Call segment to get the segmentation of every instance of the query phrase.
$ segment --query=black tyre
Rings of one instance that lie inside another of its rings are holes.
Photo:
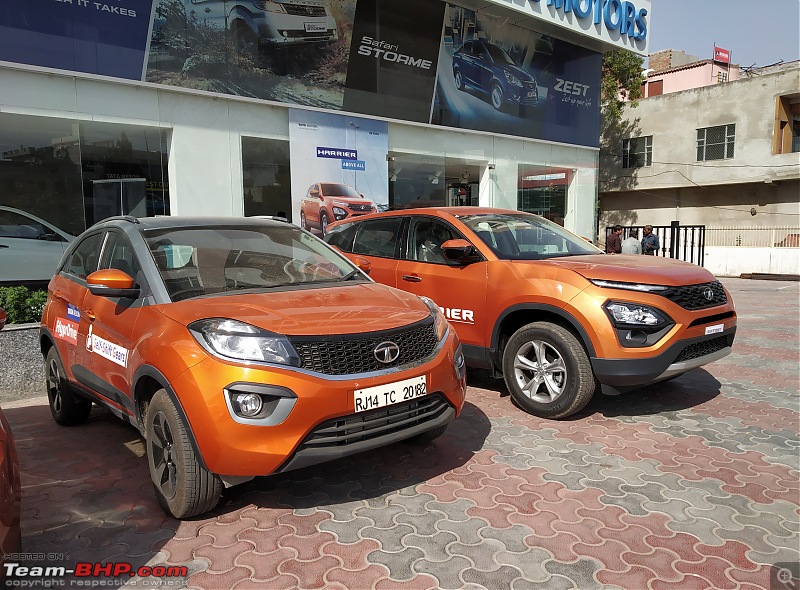
[[[459,91],[463,91],[464,89],[464,85],[462,75],[460,71],[461,70],[455,70],[454,73],[454,79],[456,87]]]
[[[62,363],[55,347],[50,347],[45,359],[45,366],[46,386],[50,410],[55,422],[64,426],[74,426],[85,422],[91,413],[92,402],[73,394],[68,385]]]
[[[148,464],[158,502],[166,512],[179,519],[191,517],[211,510],[217,505],[222,491],[222,483],[219,477],[205,469],[198,460],[191,444],[186,426],[174,404],[165,390],[161,389],[155,393],[148,407],[145,422]]]
[[[447,424],[446,424],[418,434],[408,439],[408,442],[415,444],[427,444],[439,437],[447,430]]]
[[[242,22],[238,20],[231,25],[230,38],[231,49],[234,55],[240,58],[250,59],[255,63],[258,59],[258,41],[256,35]]]
[[[320,214],[320,229],[323,236],[327,235],[327,229],[329,222],[328,214],[323,210]]]
[[[596,388],[596,383],[587,354],[581,344],[571,332],[560,326],[547,322],[535,322],[522,327],[508,340],[503,353],[503,374],[506,385],[515,402],[529,413],[546,418],[563,418],[581,410],[589,402]]]
[[[300,227],[305,230],[309,229],[304,211],[300,210]]]
[[[505,99],[503,89],[499,84],[495,84],[492,88],[491,93],[491,99],[492,105],[495,109],[499,111],[503,109]]]

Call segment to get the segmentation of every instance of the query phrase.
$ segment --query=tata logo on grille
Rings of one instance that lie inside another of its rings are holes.
[[[713,300],[714,296],[714,292],[711,288],[707,288],[703,290],[703,294],[708,301],[709,301]]]
[[[377,345],[374,350],[374,355],[378,362],[385,364],[393,363],[399,357],[400,351],[399,347],[396,343],[389,341],[384,341]]]

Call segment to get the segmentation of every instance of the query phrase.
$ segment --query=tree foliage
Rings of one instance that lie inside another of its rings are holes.
[[[624,108],[627,103],[634,109],[638,105],[637,99],[641,98],[641,86],[644,80],[642,74],[643,70],[644,58],[625,49],[619,49],[606,53],[603,58],[602,69],[601,94],[602,113],[606,123],[617,123],[620,119]]]

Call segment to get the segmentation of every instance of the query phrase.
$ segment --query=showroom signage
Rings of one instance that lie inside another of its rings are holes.
[[[643,40],[647,35],[647,26],[646,17],[649,11],[645,8],[637,8],[633,2],[622,0],[546,0],[547,6],[553,6],[564,13],[572,12],[580,19],[592,18],[594,24],[604,23],[607,29],[619,31],[621,35]],[[540,0],[530,0],[539,4]]]
[[[229,24],[237,29],[276,17],[266,9],[253,23],[239,19],[239,0],[116,0],[113,6],[97,0],[2,0],[0,10],[0,24],[0,60],[206,90],[333,110],[596,147],[599,135],[601,54],[541,33],[509,24],[506,18],[430,0],[341,0],[325,4],[324,24],[335,29],[325,41],[280,45],[260,43],[250,53],[233,58]],[[637,24],[647,11],[622,0],[531,0],[525,5],[575,18],[596,19],[602,7],[602,18],[622,29],[633,9],[633,35],[646,35],[646,23]],[[340,172],[374,170],[364,154],[339,155],[346,144],[314,144],[314,148],[331,151],[316,156],[333,160]],[[288,19],[302,29],[307,19]],[[359,160],[365,164],[340,164],[341,160]],[[221,10],[231,12],[224,19]]]
[[[650,0],[639,0],[635,2],[620,0],[484,0],[488,3],[504,6],[551,25],[556,25],[567,29],[579,35],[592,38],[620,48],[630,49],[642,55],[648,55],[648,16],[650,9]]]

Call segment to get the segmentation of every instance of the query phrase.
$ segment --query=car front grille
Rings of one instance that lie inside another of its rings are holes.
[[[295,16],[310,17],[326,17],[325,8],[320,6],[308,6],[284,3],[283,6],[287,14]]]
[[[351,204],[348,206],[350,210],[355,211],[364,212],[373,210],[372,206],[368,204]]]
[[[426,396],[407,402],[329,420],[320,424],[303,440],[298,449],[298,453],[304,450],[334,448],[340,449],[364,441],[387,435],[429,422],[439,417],[451,407],[441,393],[432,393]]]
[[[712,339],[690,344],[684,348],[675,360],[675,363],[688,361],[708,355],[723,349],[729,346],[728,340],[728,336],[721,336]]]
[[[346,375],[377,371],[422,360],[430,356],[435,350],[437,342],[433,320],[429,319],[419,323],[394,330],[361,334],[330,336],[323,339],[319,337],[290,337],[291,342],[301,358],[302,368],[328,375]],[[400,353],[397,359],[393,362],[385,364],[378,361],[374,353],[376,346],[385,341],[391,341],[398,345]]]
[[[722,305],[728,301],[723,287],[719,281],[714,281],[707,283],[687,286],[671,287],[665,291],[658,293],[687,310],[697,310]],[[706,295],[706,291],[711,293],[710,300]]]

